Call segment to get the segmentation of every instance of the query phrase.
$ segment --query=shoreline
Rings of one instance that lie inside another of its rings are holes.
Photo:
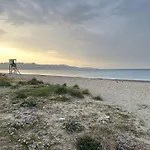
[[[118,81],[133,82],[146,82],[150,83],[150,80],[135,79],[128,79],[114,78],[110,78],[96,77],[84,77],[80,76],[82,77],[76,76],[72,76],[58,75],[46,75],[42,74],[44,75],[40,74],[20,74],[22,75],[17,74],[13,74],[11,75],[7,73],[3,73],[1,74],[5,74],[9,77],[14,76],[12,77],[16,77],[14,78],[21,76],[19,77],[26,76],[32,76],[32,77],[36,76],[37,78],[37,76],[41,77],[39,76],[44,77],[55,77],[70,78],[84,79],[97,80],[104,80],[108,81],[106,80],[111,81]]]

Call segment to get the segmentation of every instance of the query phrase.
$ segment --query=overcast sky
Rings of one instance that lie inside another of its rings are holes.
[[[46,64],[66,64],[80,66],[87,66],[103,68],[150,68],[150,0],[0,0],[0,61],[6,61],[10,58],[16,57],[20,62],[34,62]]]

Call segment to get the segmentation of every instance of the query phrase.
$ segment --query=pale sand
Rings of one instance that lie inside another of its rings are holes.
[[[104,101],[103,103],[109,104],[116,105],[120,106],[122,109],[134,114],[137,118],[142,119],[143,119],[147,128],[150,129],[150,82],[127,81],[122,81],[98,79],[90,79],[86,78],[68,77],[51,76],[31,75],[12,75],[9,77],[13,77],[16,79],[30,79],[34,77],[47,83],[56,84],[60,84],[67,83],[67,85],[72,86],[76,84],[78,84],[81,88],[88,89],[95,96],[100,95],[103,97]]]

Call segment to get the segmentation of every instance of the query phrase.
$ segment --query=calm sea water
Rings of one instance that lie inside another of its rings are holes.
[[[102,70],[92,71],[83,71],[61,70],[21,70],[19,71],[23,74],[31,74],[48,75],[65,76],[76,77],[80,77],[97,78],[115,79],[133,80],[139,80],[146,81],[150,81],[150,69],[138,69],[134,70],[130,69],[121,70],[115,69],[106,69],[108,70],[102,69]],[[9,71],[5,70],[0,70],[1,73],[6,73]]]

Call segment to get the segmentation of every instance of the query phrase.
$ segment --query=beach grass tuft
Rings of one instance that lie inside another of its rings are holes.
[[[77,139],[76,146],[77,150],[102,150],[101,142],[90,137],[91,136],[84,135],[86,136],[83,136]]]
[[[35,78],[33,78],[27,82],[29,83],[27,84],[31,85],[35,85],[44,84],[43,81],[40,81]]]
[[[67,88],[64,86],[60,86],[56,89],[55,93],[60,95],[63,94],[67,94]]]
[[[24,96],[25,98],[29,96],[38,97],[42,97],[49,96],[51,91],[50,92],[50,88],[48,87],[38,87],[36,88],[28,88],[21,90],[20,90],[16,92],[15,91],[16,98],[20,98],[20,94],[21,96],[24,95],[26,96]]]
[[[17,92],[16,97],[14,98],[19,99],[23,99],[27,98],[27,95],[21,92]]]
[[[61,86],[67,87],[67,84],[65,83]]]
[[[0,87],[10,87],[11,85],[9,82],[5,81],[0,81]]]
[[[85,95],[90,95],[90,93],[88,89],[86,89],[81,92]]]
[[[68,88],[68,93],[72,96],[78,98],[84,98],[84,93],[83,95],[82,90],[74,88]]]
[[[73,86],[73,88],[80,89],[79,84],[78,86],[77,84]]]
[[[51,100],[59,102],[66,102],[70,101],[70,98],[69,98],[65,96],[61,96],[57,97],[59,96],[56,97],[51,99]]]
[[[83,126],[79,123],[74,120],[67,120],[63,125],[63,129],[65,129],[68,133],[72,133],[77,132],[78,133],[83,131],[84,130],[84,126]]]
[[[102,97],[100,96],[97,96],[93,97],[94,100],[103,101]]]
[[[33,98],[29,98],[31,99],[24,99],[20,104],[21,107],[36,107],[37,105],[37,100]]]
[[[12,79],[10,79],[6,76],[2,76],[0,73],[0,87],[7,87],[11,86]]]
[[[21,85],[37,85],[44,84],[44,82],[36,79],[37,78],[32,78],[31,80],[25,81],[18,81],[18,84]]]

